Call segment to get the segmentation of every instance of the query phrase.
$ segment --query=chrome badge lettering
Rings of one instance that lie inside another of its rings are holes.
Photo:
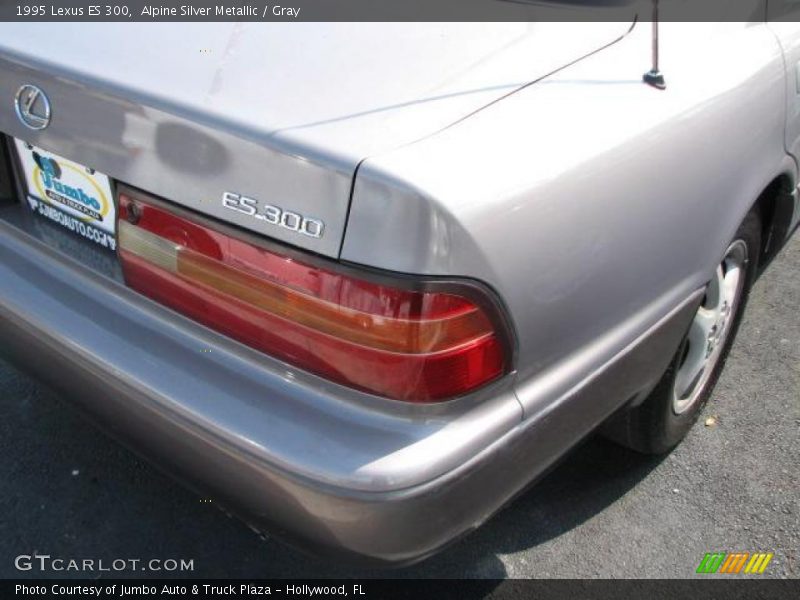
[[[324,225],[322,221],[314,218],[307,217],[295,212],[284,210],[277,206],[260,202],[253,198],[229,192],[224,192],[222,198],[222,204],[225,208],[236,211],[254,218],[282,228],[314,238],[321,238],[324,230]]]

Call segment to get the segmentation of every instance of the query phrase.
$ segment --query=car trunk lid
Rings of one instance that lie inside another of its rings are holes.
[[[37,23],[0,25],[0,100],[0,130],[91,167],[114,178],[200,212],[326,256],[338,257],[345,229],[353,175],[362,159],[431,135],[492,102],[620,38],[630,27],[630,23],[543,23],[311,24],[195,23],[191,24],[129,23],[77,24]],[[38,85],[48,96],[52,106],[52,123],[40,132],[25,128],[14,113],[13,97],[23,84]],[[221,201],[226,193],[254,200],[258,211],[273,210],[273,218],[256,218],[246,210],[232,210]],[[291,216],[285,224],[279,216],[288,213],[324,223],[322,236],[304,235]]]

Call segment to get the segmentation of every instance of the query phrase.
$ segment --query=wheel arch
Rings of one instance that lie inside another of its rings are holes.
[[[763,272],[779,252],[788,238],[794,212],[794,176],[787,171],[776,176],[759,195],[754,205],[758,210],[761,218],[762,228],[761,246],[759,256],[759,274]]]

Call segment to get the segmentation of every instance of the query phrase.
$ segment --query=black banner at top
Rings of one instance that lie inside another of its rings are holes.
[[[641,21],[652,20],[654,0],[288,0],[284,1],[241,0],[0,0],[0,21],[34,22],[39,21],[80,22],[103,21],[159,22],[247,21],[256,22],[296,22],[353,21],[360,22],[479,21],[516,22],[549,21],[629,21],[635,18]],[[767,19],[800,20],[800,6],[796,0],[658,0],[660,21],[762,21]]]

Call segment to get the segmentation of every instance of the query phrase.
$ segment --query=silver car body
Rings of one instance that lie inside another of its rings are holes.
[[[0,211],[0,335],[4,354],[54,385],[72,391],[76,402],[130,446],[256,525],[313,551],[381,563],[404,563],[427,556],[484,521],[614,412],[643,398],[666,368],[714,270],[742,219],[765,191],[774,191],[767,253],[774,252],[798,224],[796,157],[800,143],[800,98],[795,65],[800,58],[800,27],[790,23],[661,23],[661,57],[668,90],[659,91],[640,81],[650,64],[650,25],[627,23],[580,24],[86,24],[0,25],[0,131],[88,165],[118,180],[202,213],[253,230],[259,223],[224,208],[219,200],[226,191],[261,199],[325,221],[325,235],[318,239],[278,229],[258,233],[334,260],[398,273],[479,280],[497,292],[515,332],[514,372],[471,395],[438,405],[406,405],[347,389],[250,350],[130,291],[116,279],[113,265],[89,268]],[[15,92],[27,83],[44,89],[52,104],[52,123],[39,133],[25,128],[12,108]],[[215,351],[199,356],[198,345]]]

